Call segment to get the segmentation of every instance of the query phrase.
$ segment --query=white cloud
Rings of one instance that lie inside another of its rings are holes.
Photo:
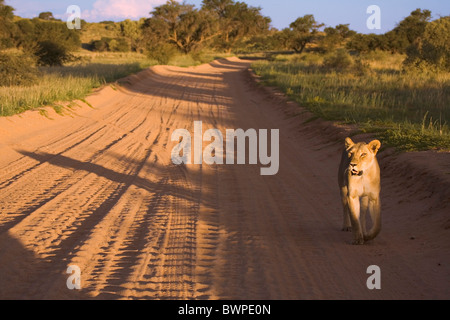
[[[81,18],[87,21],[91,21],[96,22],[104,20],[113,20],[136,19],[143,17],[149,17],[150,13],[154,7],[164,4],[168,0],[98,0],[94,2],[91,10],[86,10],[82,12]]]

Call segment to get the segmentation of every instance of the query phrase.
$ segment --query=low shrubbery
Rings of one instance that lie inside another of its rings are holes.
[[[113,38],[103,37],[99,40],[95,40],[91,41],[90,46],[93,51],[97,51],[102,52],[106,51],[113,52],[128,52],[130,51],[130,47],[126,39],[122,38]]]

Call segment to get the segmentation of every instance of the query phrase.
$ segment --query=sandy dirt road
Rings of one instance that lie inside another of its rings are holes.
[[[351,233],[341,232],[342,216],[336,177],[341,145],[315,121],[305,123],[306,114],[288,114],[292,106],[256,85],[248,73],[249,62],[232,58],[193,68],[156,67],[125,79],[120,86],[109,86],[87,98],[90,106],[82,104],[66,117],[50,113],[47,119],[36,112],[0,119],[0,299],[340,299],[450,299],[450,229],[448,194],[441,187],[446,185],[424,172],[417,172],[404,164],[403,156],[381,155],[383,229],[374,241],[362,246],[351,246]],[[203,121],[203,130],[217,127],[223,134],[226,129],[280,129],[279,172],[273,176],[260,176],[260,165],[174,165],[171,161],[172,131],[183,128],[193,132],[193,121]],[[81,271],[81,290],[69,290],[66,286],[68,265],[78,265]],[[381,290],[368,290],[366,268],[375,264],[381,268]],[[436,159],[445,164],[448,159],[437,154]],[[429,155],[416,161],[429,163]]]

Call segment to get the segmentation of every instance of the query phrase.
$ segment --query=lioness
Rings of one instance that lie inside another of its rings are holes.
[[[380,170],[376,156],[381,144],[379,140],[374,140],[367,144],[363,142],[355,143],[348,136],[345,140],[345,147],[339,168],[338,180],[339,184],[344,212],[343,231],[352,231],[354,237],[353,244],[357,245],[362,244],[366,241],[374,239],[380,231],[381,227],[380,202],[379,196],[380,192]],[[373,225],[370,231],[366,234],[366,227],[365,216],[368,208]]]

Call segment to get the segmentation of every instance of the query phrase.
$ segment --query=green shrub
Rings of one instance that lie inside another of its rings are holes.
[[[328,55],[324,58],[323,65],[325,68],[334,70],[339,71],[345,71],[349,70],[352,66],[353,65],[353,61],[351,57],[348,52],[344,49],[339,49],[334,52],[333,53]]]
[[[103,37],[99,40],[92,40],[90,44],[92,47],[93,51],[99,51],[101,52],[108,51],[108,42],[112,39],[104,37]]]
[[[154,59],[155,60],[160,64],[164,65],[168,64],[171,59],[178,53],[178,51],[173,45],[166,43],[160,43],[156,45],[149,45],[147,48],[147,55],[150,59]]]
[[[30,56],[24,54],[16,55],[10,54],[0,53],[0,86],[12,86],[16,85],[23,86],[27,86],[33,84],[37,79],[38,72],[35,66],[36,62],[34,58]]]
[[[93,51],[98,51],[103,52],[107,51],[112,52],[129,52],[130,48],[129,44],[125,38],[115,38],[103,37],[99,40],[95,40],[91,41],[90,46],[91,46]]]
[[[354,61],[353,71],[356,75],[360,76],[364,76],[369,74],[372,72],[370,67],[369,63],[365,62],[360,58],[362,57],[357,57]]]
[[[35,54],[38,58],[38,64],[42,66],[60,66],[67,62],[72,61],[74,58],[64,46],[59,44],[59,43],[48,40],[44,41],[38,43],[38,48]]]
[[[129,45],[125,38],[116,38],[114,39],[113,39],[108,43],[109,49],[109,51],[116,52],[126,52],[130,51]]]

